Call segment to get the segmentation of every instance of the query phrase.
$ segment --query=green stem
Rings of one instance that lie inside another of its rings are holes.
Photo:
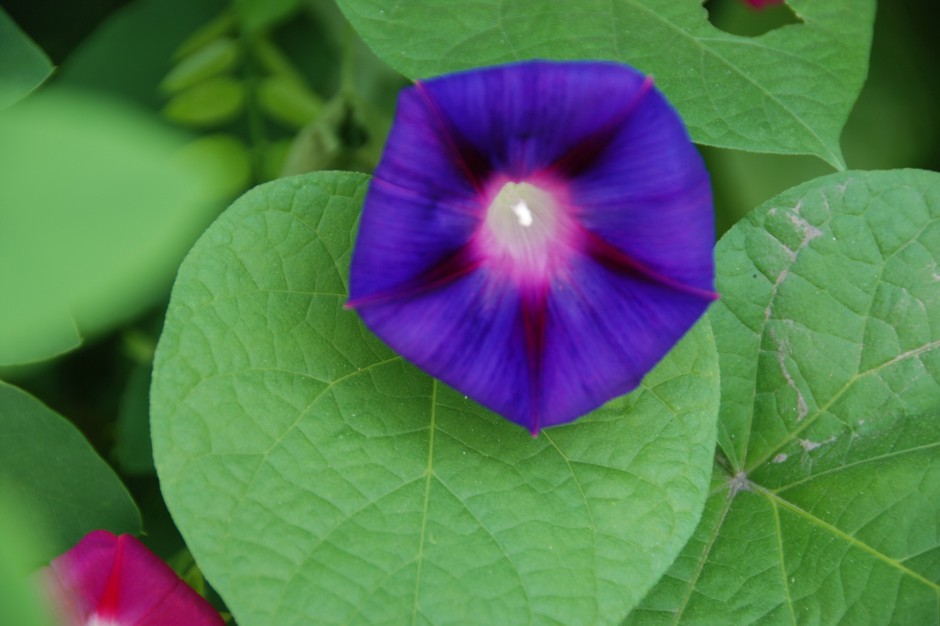
[[[251,148],[250,152],[251,158],[252,178],[255,183],[261,183],[264,178],[263,156],[268,143],[267,134],[263,115],[257,101],[257,90],[261,77],[256,56],[254,52],[254,41],[251,35],[242,33],[240,40],[244,51],[244,77],[246,88],[246,114]]]
[[[356,35],[354,29],[347,21],[345,27],[341,63],[341,76],[340,93],[345,96],[349,96],[355,93],[355,67],[356,45]]]

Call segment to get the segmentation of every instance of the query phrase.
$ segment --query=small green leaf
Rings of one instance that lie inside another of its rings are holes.
[[[259,106],[271,117],[295,129],[300,129],[312,121],[320,112],[324,105],[323,100],[300,83],[284,75],[268,76],[258,84],[257,98]]]
[[[248,32],[257,32],[270,28],[297,9],[302,0],[233,0],[236,13],[240,19],[243,27]]]
[[[224,12],[207,22],[203,24],[186,38],[175,51],[172,58],[176,61],[180,61],[189,56],[218,39],[224,38],[237,32],[237,21],[233,12],[229,11]],[[161,4],[173,6],[173,3],[165,2]]]
[[[106,529],[116,533],[139,533],[141,526],[140,516],[134,503],[120,480],[72,424],[25,392],[0,381],[0,484],[5,485],[26,508],[22,513],[28,521],[49,532],[48,539],[41,545],[44,551],[39,557],[48,560],[68,550],[86,534],[94,529]]]
[[[651,75],[681,113],[696,143],[761,152],[816,155],[838,168],[845,168],[839,145],[839,135],[866,77],[875,5],[874,0],[794,0],[790,3],[803,21],[754,38],[732,35],[711,26],[701,2],[666,0],[579,0],[575,2],[518,2],[514,0],[490,0],[401,2],[396,0],[338,0],[340,6],[358,32],[384,61],[411,78],[422,78],[472,67],[529,59],[605,59],[626,62]]]
[[[632,617],[635,623],[931,624],[940,622],[940,314],[940,173],[901,170],[888,172],[853,172],[825,177],[789,190],[752,212],[720,241],[716,252],[722,301],[709,312],[720,354],[722,397],[718,439],[724,456],[702,522],[682,556]]]
[[[45,359],[76,345],[80,333],[95,334],[135,315],[165,293],[183,255],[217,209],[206,200],[209,184],[202,169],[188,169],[176,160],[181,139],[149,117],[111,101],[49,89],[0,114],[0,170],[5,178],[0,188],[0,344],[0,365]]]
[[[165,118],[180,124],[199,128],[217,126],[231,121],[237,117],[244,107],[246,99],[246,86],[240,81],[230,76],[218,76],[199,83],[173,96],[162,110]]]
[[[240,49],[238,43],[232,38],[225,37],[214,40],[180,60],[170,71],[163,80],[160,85],[161,90],[166,93],[175,93],[198,84],[207,79],[233,69],[236,65],[240,56]]]
[[[4,10],[0,6],[0,111],[26,96],[41,84],[51,75],[53,67],[47,55],[18,27]]]
[[[710,478],[717,407],[717,363],[708,323],[699,324],[646,378],[641,388],[570,425],[546,430],[537,439],[404,362],[365,329],[354,312],[345,309],[348,263],[367,176],[329,171],[284,179],[257,188],[240,199],[207,231],[181,268],[155,361],[152,397],[152,426],[156,465],[169,509],[206,575],[243,626],[324,623],[609,624],[618,622],[671,563],[697,522]]]

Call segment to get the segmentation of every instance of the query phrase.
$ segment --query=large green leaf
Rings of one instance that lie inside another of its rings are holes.
[[[0,110],[26,96],[48,78],[53,69],[50,61],[44,52],[16,25],[5,11],[0,6]]]
[[[0,172],[4,173],[0,193],[0,337],[0,364],[12,364],[44,359],[76,346],[80,335],[102,331],[139,313],[167,293],[180,260],[219,208],[207,199],[213,184],[211,171],[190,167],[178,157],[182,139],[142,113],[109,100],[60,91],[46,91],[0,114]]]
[[[712,26],[700,0],[550,0],[538,3],[516,0],[427,0],[415,3],[390,0],[337,0],[351,22],[382,59],[409,77],[419,78],[477,66],[536,58],[561,59],[607,59],[625,62],[655,76],[656,82],[680,111],[696,143],[764,152],[816,155],[838,168],[844,168],[838,137],[866,77],[875,5],[874,0],[789,0],[804,23],[787,26],[754,38],[731,35]]]
[[[710,313],[720,354],[722,395],[720,426],[721,466],[701,524],[680,559],[634,615],[636,622],[667,623],[865,623],[932,624],[940,622],[940,257],[940,174],[917,171],[836,174],[807,183],[775,198],[753,212],[722,239],[717,248],[721,302]]]
[[[181,267],[157,353],[151,400],[155,460],[168,506],[197,559],[242,626],[323,623],[617,623],[670,564],[698,521],[711,473],[717,405],[717,361],[708,324],[699,324],[646,379],[641,389],[568,426],[546,430],[537,439],[404,362],[364,328],[355,313],[344,309],[347,265],[367,176],[332,172],[285,179],[259,187],[239,200],[208,230]]]
[[[11,491],[25,509],[21,512],[25,519],[48,533],[48,540],[41,546],[46,550],[40,558],[48,560],[66,551],[92,530],[107,529],[117,533],[136,533],[140,531],[140,518],[135,504],[117,476],[72,424],[25,392],[0,381],[0,484]]]

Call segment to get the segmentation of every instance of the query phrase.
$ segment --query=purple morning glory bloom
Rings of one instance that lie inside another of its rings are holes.
[[[496,412],[537,434],[541,428],[570,421],[633,389],[705,311],[712,299],[714,222],[709,177],[677,114],[648,78],[628,66],[606,62],[527,62],[459,73],[417,83],[400,94],[396,119],[364,205],[351,269],[349,306],[356,307],[367,326],[407,359]]]

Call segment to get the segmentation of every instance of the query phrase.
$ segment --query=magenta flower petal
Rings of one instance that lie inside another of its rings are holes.
[[[225,623],[211,605],[184,582],[161,560],[130,535],[116,536],[106,531],[95,531],[88,534],[71,550],[54,560],[43,573],[44,583],[59,605],[69,626],[85,626],[91,624],[114,626],[175,626],[181,624],[192,626],[220,626]]]
[[[678,116],[648,78],[626,66],[603,62],[529,62],[461,73],[420,83],[402,93],[395,123],[365,203],[351,269],[350,301],[370,328],[406,358],[505,417],[537,433],[541,427],[567,422],[636,387],[644,376],[700,317],[712,300],[714,225],[709,178]]]

